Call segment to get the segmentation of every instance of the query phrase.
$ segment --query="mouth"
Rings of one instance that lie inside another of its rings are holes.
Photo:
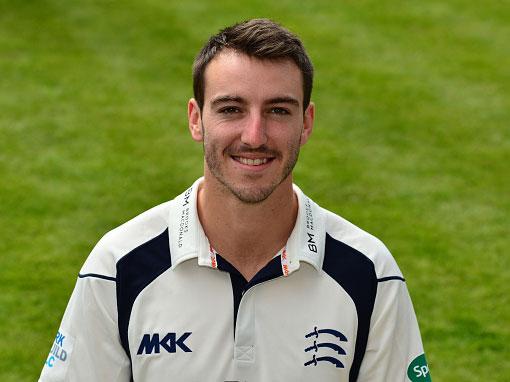
[[[267,158],[269,157],[261,158],[249,158],[238,156],[232,156],[232,159],[242,164],[249,166],[261,166],[273,160],[275,158]]]

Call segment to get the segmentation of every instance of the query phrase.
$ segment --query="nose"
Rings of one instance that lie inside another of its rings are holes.
[[[242,143],[252,148],[256,148],[266,144],[267,142],[266,122],[263,117],[258,113],[256,114],[250,114],[243,128],[241,138]]]

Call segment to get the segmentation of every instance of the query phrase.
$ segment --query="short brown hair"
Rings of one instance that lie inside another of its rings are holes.
[[[303,85],[303,111],[308,107],[310,100],[313,83],[313,66],[299,38],[280,25],[268,19],[251,19],[226,28],[210,38],[195,59],[193,66],[193,84],[194,96],[201,111],[204,103],[205,83],[204,74],[207,66],[214,57],[225,48],[232,49],[252,57],[270,60],[290,59],[296,64],[302,73]]]

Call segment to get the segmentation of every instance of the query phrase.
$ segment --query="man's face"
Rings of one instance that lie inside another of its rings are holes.
[[[217,55],[208,65],[205,72],[205,83],[204,106],[201,114],[195,101],[191,99],[188,110],[193,139],[203,141],[206,166],[205,171],[206,181],[218,183],[244,203],[255,203],[263,201],[284,182],[292,182],[290,174],[296,163],[301,145],[305,143],[312,129],[313,117],[313,103],[303,112],[303,100],[302,77],[299,69],[291,60],[279,61],[260,60],[231,50],[226,50]]]

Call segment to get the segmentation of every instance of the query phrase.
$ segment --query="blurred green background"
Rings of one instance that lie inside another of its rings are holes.
[[[0,382],[36,381],[45,360],[82,263],[97,240],[109,229],[181,192],[202,173],[202,149],[187,136],[186,103],[191,94],[191,62],[207,37],[222,27],[250,17],[269,17],[282,23],[302,37],[317,70],[313,98],[318,108],[314,136],[303,150],[294,178],[305,192],[323,206],[338,213],[382,239],[391,250],[408,280],[434,381],[510,381],[510,262],[509,249],[510,65],[510,1],[296,1],[190,2],[159,0],[117,1],[0,0]]]

